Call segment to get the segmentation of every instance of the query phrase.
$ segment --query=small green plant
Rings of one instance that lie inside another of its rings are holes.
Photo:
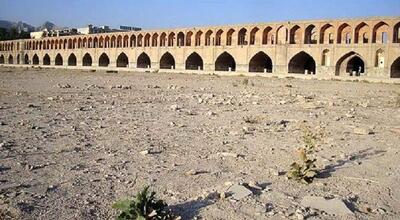
[[[316,160],[317,159],[309,159],[304,149],[301,149],[299,153],[301,159],[301,163],[299,163],[295,162],[290,165],[290,169],[287,175],[289,179],[291,179],[308,184],[313,182],[314,179],[318,173],[318,171],[315,164]]]
[[[121,211],[120,215],[115,219],[120,220],[170,220],[175,219],[171,211],[167,208],[168,206],[163,200],[159,200],[155,198],[155,192],[150,192],[148,186],[141,191],[137,194],[133,200],[121,200],[116,202],[112,207]]]
[[[287,175],[289,179],[291,179],[308,184],[313,182],[314,178],[318,175],[318,170],[315,164],[317,161],[313,155],[315,152],[318,142],[322,140],[323,134],[322,132],[314,132],[308,127],[304,125],[303,130],[302,143],[303,141],[304,145],[299,151],[300,162],[296,162],[292,163],[289,170]]]

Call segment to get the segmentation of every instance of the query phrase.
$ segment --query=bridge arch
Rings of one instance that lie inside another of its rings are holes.
[[[137,59],[137,68],[151,68],[151,62],[150,58],[146,53],[142,52]]]
[[[117,58],[117,67],[128,67],[129,63],[129,61],[128,56],[124,53],[122,52]]]
[[[303,51],[302,51],[292,57],[288,65],[289,69],[288,73],[303,74],[307,74],[305,73],[312,74],[316,75],[316,64],[315,60],[312,56],[307,53]]]
[[[224,52],[220,55],[219,55],[215,62],[215,70],[218,71],[235,71],[236,69],[236,64],[235,60],[232,55],[227,52]]]
[[[366,71],[365,70],[366,63],[362,56],[357,53],[352,51],[344,55],[337,61],[335,75],[340,76],[338,75],[358,76],[359,76]]]
[[[33,58],[32,59],[32,64],[35,65],[39,65],[39,58],[37,54],[34,54]]]
[[[251,58],[249,62],[249,72],[261,72],[272,73],[272,71],[273,67],[271,58],[265,53],[261,51],[260,51]]]
[[[102,67],[108,67],[108,66],[110,62],[108,55],[106,53],[102,53],[99,58],[99,66]]]
[[[4,55],[0,55],[0,64],[4,64],[5,62],[5,60]]]
[[[173,56],[168,52],[167,52],[161,57],[160,62],[160,69],[175,69],[175,60]]]
[[[186,70],[203,70],[203,60],[201,56],[198,53],[194,52],[188,56],[186,60]]]
[[[29,64],[29,58],[28,54],[25,54],[24,59],[24,64]]]
[[[58,66],[62,66],[63,64],[63,57],[58,53],[55,58],[55,65]]]
[[[391,78],[400,78],[400,57],[398,57],[393,63],[391,66],[391,70],[390,75]]]
[[[51,61],[50,60],[50,56],[48,54],[45,54],[44,58],[43,56],[43,65],[50,65]]]
[[[68,59],[68,66],[76,66],[77,64],[77,59],[74,53],[71,53]]]
[[[9,55],[8,60],[8,64],[14,64],[14,60],[12,55]]]
[[[83,56],[82,61],[82,65],[85,66],[92,66],[92,58],[90,54],[88,53],[87,53]]]

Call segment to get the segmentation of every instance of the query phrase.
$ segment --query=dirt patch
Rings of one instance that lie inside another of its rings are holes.
[[[184,219],[198,217],[209,219],[299,218],[304,217],[334,219],[338,216],[300,206],[302,199],[307,196],[337,198],[345,202],[355,215],[350,218],[377,218],[396,219],[400,214],[400,191],[397,186],[400,179],[399,145],[400,141],[400,111],[398,105],[399,85],[294,79],[227,77],[175,74],[83,72],[78,70],[15,69],[1,68],[0,76],[0,197],[24,219],[111,219],[117,214],[110,206],[118,199],[133,195],[147,184]],[[296,151],[301,145],[302,129],[304,125],[324,131],[324,137],[317,151],[317,167],[323,171],[310,186],[286,179],[285,173],[298,157]],[[252,194],[237,201],[228,195],[222,199],[210,198],[236,184],[255,183],[262,188],[253,190]]]

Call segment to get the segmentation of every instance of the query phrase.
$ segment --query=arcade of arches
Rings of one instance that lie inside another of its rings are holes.
[[[40,39],[5,41],[0,42],[0,64],[92,67],[156,69],[162,69],[176,71],[188,70],[193,71],[205,71],[246,72],[264,74],[305,74],[319,76],[335,76],[400,78],[400,47],[393,44],[400,44],[400,18],[396,17],[353,19],[347,21],[337,20],[301,21],[259,24],[255,25],[175,29],[160,31],[142,31],[122,32],[56,37],[48,37]]]

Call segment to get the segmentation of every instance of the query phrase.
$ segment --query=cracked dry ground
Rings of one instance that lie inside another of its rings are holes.
[[[400,179],[399,154],[400,132],[400,85],[291,79],[261,78],[227,77],[200,75],[137,73],[113,73],[72,70],[4,68],[0,70],[0,216],[16,219],[113,219],[117,212],[110,207],[116,200],[132,196],[146,185],[151,185],[159,198],[163,199],[184,219],[298,219],[300,212],[309,219],[398,219],[400,215],[400,190],[398,186]],[[310,186],[286,179],[285,171],[298,157],[296,149],[301,146],[302,129],[305,125],[325,133],[316,153],[318,168],[324,172]],[[302,198],[311,195],[342,199],[355,214],[346,217],[333,215],[317,210],[307,209],[299,204]],[[223,199],[213,198],[213,192],[223,192],[230,183],[247,183],[256,181],[264,189],[236,202],[228,197]]]

